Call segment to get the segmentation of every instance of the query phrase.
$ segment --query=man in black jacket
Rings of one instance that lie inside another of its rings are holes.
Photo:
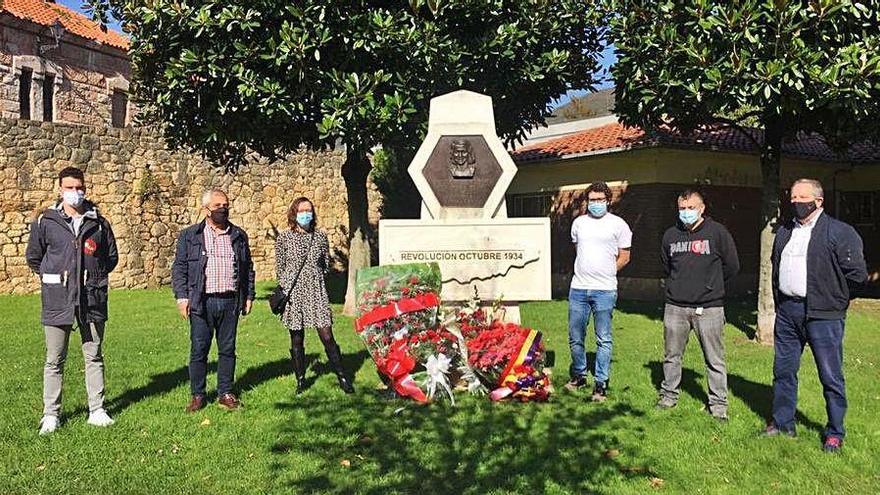
[[[227,195],[219,189],[211,189],[202,196],[202,205],[206,219],[181,231],[177,243],[176,253],[172,268],[172,284],[180,315],[190,322],[191,349],[189,365],[192,398],[186,408],[186,412],[195,412],[205,406],[207,361],[213,335],[216,332],[218,350],[217,387],[219,405],[230,410],[240,408],[240,402],[232,391],[236,358],[235,351],[238,317],[249,313],[255,296],[255,276],[247,234],[240,228],[229,222],[229,201]]]
[[[85,377],[89,406],[88,424],[104,427],[114,423],[104,409],[104,372],[102,350],[105,324],[107,317],[108,275],[119,263],[115,238],[108,221],[99,214],[94,204],[85,199],[85,180],[83,171],[69,166],[59,173],[59,191],[61,199],[42,213],[31,225],[26,254],[27,265],[41,278],[42,323],[44,327],[46,350],[43,385],[44,412],[40,424],[40,435],[54,432],[59,425],[62,399],[62,378],[70,337],[75,325],[81,337],[85,368]]]
[[[739,260],[733,238],[724,226],[705,216],[705,206],[702,194],[694,190],[686,190],[678,196],[679,222],[664,233],[661,249],[661,261],[666,274],[666,302],[664,314],[664,332],[665,354],[663,366],[664,375],[657,407],[661,409],[671,408],[677,403],[681,378],[681,359],[692,328],[700,343],[707,367],[709,396],[709,410],[713,417],[722,421],[728,420],[727,379],[723,340],[725,284],[739,271]]]
[[[795,418],[800,360],[805,344],[809,344],[816,363],[825,398],[828,421],[824,434],[824,450],[831,453],[840,451],[845,433],[843,422],[847,406],[843,369],[843,340],[846,311],[853,295],[868,279],[862,240],[852,227],[827,215],[823,210],[823,188],[817,180],[799,179],[792,185],[790,196],[794,219],[780,227],[774,242],[772,258],[774,299],[776,306],[774,347],[775,351],[773,387],[774,391],[772,421],[764,431],[767,436],[785,435],[795,437]]]

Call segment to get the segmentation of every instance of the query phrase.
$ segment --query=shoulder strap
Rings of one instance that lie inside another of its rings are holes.
[[[302,261],[300,264],[295,276],[292,280],[291,285],[287,293],[287,298],[289,299],[291,295],[296,283],[307,260],[313,244],[315,234],[313,230],[309,238],[309,243]]]

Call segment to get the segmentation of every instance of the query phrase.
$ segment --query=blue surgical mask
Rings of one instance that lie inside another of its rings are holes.
[[[691,225],[697,222],[699,218],[700,214],[697,210],[686,209],[682,210],[679,210],[679,218],[681,222],[685,225]]]
[[[588,204],[588,210],[590,214],[594,217],[598,218],[604,216],[607,212],[607,202],[603,202],[599,203],[592,203],[592,202]]]
[[[298,212],[296,216],[296,220],[299,225],[303,227],[308,227],[311,223],[313,219],[313,213],[308,211],[303,212]]]
[[[85,195],[84,191],[78,190],[65,190],[62,194],[63,201],[70,206],[74,208],[78,208],[82,204]]]

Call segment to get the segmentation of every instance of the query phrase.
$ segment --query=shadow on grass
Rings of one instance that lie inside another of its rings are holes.
[[[349,378],[353,376],[363,365],[370,358],[369,353],[363,349],[357,352],[342,355],[342,362],[344,371]],[[314,373],[314,380],[323,375],[333,373],[325,354],[309,354],[306,359],[308,368]]]
[[[727,301],[725,305],[725,315],[727,322],[735,327],[750,340],[754,340],[756,335],[757,319],[757,301],[752,298],[748,298],[744,300],[739,299],[732,301]],[[642,315],[654,321],[662,322],[664,313],[664,304],[659,302],[651,302],[628,300],[619,300],[616,306],[617,310],[624,313]]]
[[[725,307],[725,315],[727,322],[741,331],[745,337],[751,340],[755,340],[756,336],[757,322],[757,300],[747,299],[728,303]]]
[[[186,383],[189,381],[188,366],[182,366],[174,370],[160,373],[150,376],[149,381],[146,385],[124,391],[121,395],[116,396],[109,400],[106,408],[111,415],[118,414],[135,404],[153,397],[165,394]],[[215,373],[217,368],[217,361],[208,362],[208,374]],[[83,408],[80,412],[85,413],[87,409]]]
[[[280,377],[292,373],[292,368],[289,359],[280,359],[273,361],[264,363],[258,366],[247,368],[235,381],[234,388],[238,390],[243,394],[252,389],[253,389],[266,382]]]
[[[268,381],[293,373],[292,365],[289,359],[280,359],[249,368],[235,380],[235,388],[243,393],[255,388]],[[311,370],[311,376],[307,376],[307,383],[311,386],[321,375],[333,373],[323,354],[309,353],[306,357],[307,369]],[[343,367],[348,377],[354,376],[355,372],[360,369],[365,360],[370,357],[366,350],[342,355]]]
[[[740,375],[728,373],[728,392],[743,401],[752,412],[766,423],[769,423],[772,417],[772,410],[773,390],[771,385],[752,381]],[[708,396],[704,389],[703,375],[687,368],[682,368],[681,390],[699,400],[708,407]],[[652,361],[644,366],[651,370],[651,380],[657,390],[659,390],[664,377],[661,361]],[[808,418],[802,412],[796,411],[796,420],[799,424],[820,434],[825,430],[822,425]]]
[[[127,390],[120,395],[109,400],[106,407],[111,415],[115,415],[142,401],[165,394],[189,382],[188,366],[182,366],[177,369],[152,375],[146,385]],[[243,373],[237,376],[234,385],[235,389],[244,393],[276,378],[292,373],[289,359],[280,359],[246,369]],[[351,374],[360,367],[368,356],[365,350],[356,353],[343,355],[343,362],[346,370]],[[215,374],[217,369],[217,361],[211,361],[208,365],[208,376]],[[84,414],[88,411],[84,407],[76,410],[73,414]],[[317,375],[330,372],[328,368],[319,366],[320,370]],[[318,356],[310,353],[306,361],[315,361]],[[209,400],[213,400],[215,394],[209,393]]]
[[[703,379],[703,375],[688,368],[682,367],[680,390],[690,395],[708,407],[708,396],[702,383]],[[651,361],[643,366],[651,371],[651,380],[654,385],[656,390],[660,390],[663,379],[664,381],[663,363],[660,361]]]
[[[276,482],[295,493],[358,493],[373,494],[398,493],[542,493],[548,490],[579,493],[600,493],[611,480],[656,477],[649,467],[626,465],[624,459],[639,459],[639,452],[629,449],[621,455],[611,451],[621,445],[614,431],[632,426],[644,413],[623,403],[593,408],[578,400],[558,400],[551,410],[541,404],[491,403],[484,397],[463,397],[455,408],[439,404],[420,406],[400,400],[382,402],[360,393],[355,408],[329,398],[310,398],[305,412],[302,405],[280,404],[276,407],[301,415],[302,421],[282,423],[277,442],[269,450],[275,457],[272,465]],[[296,468],[307,457],[308,471]]]
[[[728,374],[728,384],[730,392],[742,400],[749,408],[753,413],[761,418],[767,423],[771,422],[772,416],[772,410],[773,390],[771,385],[756,382],[735,374]],[[808,418],[801,411],[796,411],[795,418],[797,423],[821,435],[825,428],[819,423]]]

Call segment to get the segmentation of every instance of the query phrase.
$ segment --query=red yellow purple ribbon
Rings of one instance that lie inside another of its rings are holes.
[[[538,331],[534,330],[530,330],[516,357],[510,361],[502,373],[499,379],[498,387],[490,393],[490,400],[497,401],[503,399],[516,392],[516,384],[518,377],[515,372],[516,368],[524,364],[529,364],[534,357],[534,350],[540,342],[540,335]]]

